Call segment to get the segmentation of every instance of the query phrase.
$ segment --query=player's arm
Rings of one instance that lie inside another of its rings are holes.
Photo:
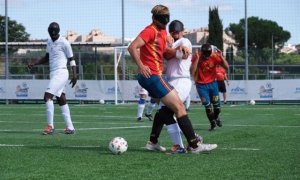
[[[229,81],[226,71],[224,75],[224,80],[226,81],[228,86],[229,86]]]
[[[31,69],[36,65],[44,64],[49,62],[49,53],[46,53],[45,56],[37,60],[35,60],[31,62],[26,66],[30,69]]]
[[[70,83],[71,85],[72,83],[72,89],[74,87],[77,82],[77,77],[76,64],[75,59],[74,61],[73,57],[69,58],[68,59],[68,60],[70,64],[72,71],[72,77]]]
[[[196,51],[192,58],[192,64],[190,68],[190,72],[191,74],[194,78],[195,80],[197,76],[198,76],[197,71],[199,60],[200,57],[199,52],[197,49]]]
[[[218,49],[217,48],[216,53],[220,58],[222,61],[220,65],[226,70],[228,70],[229,66],[228,62],[227,61],[222,54],[222,51]]]
[[[145,43],[143,39],[139,36],[129,45],[128,50],[131,56],[135,62],[137,64],[139,73],[146,77],[150,77],[151,73],[150,68],[148,66],[144,66],[144,65],[141,60],[139,54],[138,49],[145,45]]]
[[[164,58],[168,60],[175,57],[180,60],[182,60],[187,59],[190,54],[190,51],[188,47],[184,46],[179,46],[175,48],[171,48],[167,47],[163,55],[164,55]]]

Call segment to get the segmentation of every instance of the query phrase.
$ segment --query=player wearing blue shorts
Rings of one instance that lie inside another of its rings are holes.
[[[206,114],[210,122],[210,131],[215,130],[217,126],[221,127],[222,123],[219,117],[221,111],[218,86],[216,79],[216,65],[220,65],[226,69],[229,67],[228,62],[223,58],[221,50],[217,49],[213,51],[213,46],[209,44],[203,44],[200,51],[196,52],[192,60],[192,64],[191,73],[193,74],[196,85],[196,88],[202,103],[205,106]]]
[[[185,107],[174,88],[165,80],[162,78],[163,64],[163,60],[164,56],[168,56],[170,54],[176,54],[176,49],[167,48],[167,34],[165,30],[170,18],[169,10],[166,6],[160,5],[156,5],[152,10],[152,23],[143,30],[129,46],[128,50],[138,67],[138,81],[140,85],[148,91],[150,96],[154,98],[158,98],[171,112],[175,113],[179,126],[185,136],[190,147],[190,151],[193,153],[198,153],[211,150],[217,147],[216,144],[208,146],[200,143],[196,136],[190,120],[186,112]],[[156,149],[163,151],[165,150],[155,141],[151,141],[148,145]],[[162,126],[160,126],[161,123],[154,120],[152,129],[156,129],[160,132]],[[153,136],[158,135],[154,133]]]

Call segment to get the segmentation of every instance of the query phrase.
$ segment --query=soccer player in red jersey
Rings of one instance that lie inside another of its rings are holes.
[[[185,107],[174,88],[165,80],[162,78],[163,64],[163,57],[174,56],[176,53],[177,49],[172,49],[167,47],[167,37],[166,26],[169,22],[170,16],[168,7],[161,5],[156,5],[152,10],[152,23],[145,28],[128,47],[128,50],[138,67],[138,76],[137,78],[140,85],[147,90],[152,98],[156,98],[163,102],[168,109],[169,107],[169,113],[175,113],[178,123],[178,124],[186,138],[190,147],[189,150],[193,153],[199,153],[212,150],[216,148],[217,144],[200,144],[199,141],[195,135],[191,122],[186,112]],[[154,119],[151,136],[157,136],[148,142],[147,146],[160,151],[166,151],[155,140],[159,134],[159,133],[163,125],[160,121],[156,121],[154,117]],[[161,114],[166,112],[157,112]]]
[[[225,70],[222,66],[218,65],[216,68],[216,77],[218,85],[219,92],[222,93],[223,99],[224,104],[227,104],[227,100],[226,87],[225,82],[226,80],[227,86],[229,86],[229,82],[227,74]]]
[[[191,72],[194,77],[196,88],[202,103],[205,106],[206,114],[211,124],[210,131],[215,130],[217,126],[221,127],[222,123],[219,117],[221,111],[219,95],[218,85],[216,81],[216,65],[220,65],[226,69],[229,67],[228,63],[222,55],[222,53],[219,49],[213,50],[213,46],[209,44],[203,44],[200,51],[196,52],[192,59],[192,65]]]

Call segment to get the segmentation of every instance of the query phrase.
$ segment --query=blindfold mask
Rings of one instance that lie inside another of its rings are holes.
[[[164,25],[168,24],[168,23],[170,19],[170,15],[168,14],[159,14],[157,15],[153,15],[154,19],[156,19],[156,20]]]

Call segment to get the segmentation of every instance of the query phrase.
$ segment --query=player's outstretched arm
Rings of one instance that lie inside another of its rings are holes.
[[[47,52],[46,55],[40,59],[36,60],[33,61],[27,64],[28,69],[32,69],[33,67],[34,66],[47,63],[48,61],[49,63],[49,55]]]

